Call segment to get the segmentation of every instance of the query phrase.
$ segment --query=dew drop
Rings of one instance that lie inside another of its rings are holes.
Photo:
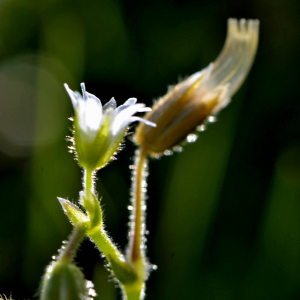
[[[88,291],[86,292],[88,292],[88,296],[92,298],[88,298],[88,299],[93,300],[93,297],[96,297],[97,295],[96,291],[92,288],[94,288],[94,285],[92,281],[87,280],[86,283],[86,287]]]
[[[159,160],[162,156],[161,154],[156,154],[153,156],[154,158]]]
[[[145,233],[145,235],[149,235],[150,231],[149,233],[149,230],[146,230]]]
[[[135,168],[135,166],[133,165],[131,165],[130,164],[129,169],[134,170]]]
[[[209,116],[207,119],[207,120],[209,123],[213,123],[217,121],[217,118],[214,116]]]
[[[165,150],[164,153],[165,156],[171,156],[173,153],[173,151],[169,150]]]
[[[57,257],[58,256],[53,255],[52,258],[52,260],[56,261]]]
[[[89,288],[87,289],[92,288],[94,287],[94,286],[93,282],[88,280],[86,282],[86,288]]]
[[[183,147],[181,146],[176,146],[172,148],[173,151],[179,153],[181,153],[183,151]]]
[[[198,137],[196,134],[189,134],[186,139],[186,140],[188,143],[192,143],[196,141]]]
[[[147,182],[144,180],[143,179],[141,186],[143,187],[147,187]]]
[[[92,297],[96,297],[97,295],[96,291],[93,289],[89,289],[88,294],[88,295]]]
[[[61,253],[65,248],[65,246],[63,244],[59,250],[58,248],[58,253]]]
[[[206,126],[204,125],[201,125],[197,126],[196,130],[199,132],[202,132],[206,130]]]
[[[151,269],[153,270],[157,270],[158,266],[157,268],[157,265],[151,265]]]
[[[130,205],[126,208],[128,208],[128,210],[132,211],[133,210],[133,206]]]
[[[46,271],[46,272],[50,272],[49,273],[53,270],[53,263],[51,263],[51,264],[47,266]]]

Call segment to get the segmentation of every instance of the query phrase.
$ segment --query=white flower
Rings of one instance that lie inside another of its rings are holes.
[[[222,108],[227,105],[230,99],[239,88],[245,79],[252,65],[258,45],[259,25],[259,20],[248,20],[242,19],[239,21],[235,19],[229,19],[227,37],[222,51],[215,61],[202,71],[195,73],[174,87],[154,105],[153,110],[145,115],[145,119],[156,123],[156,128],[149,128],[141,124],[137,127],[135,138],[138,145],[146,150],[153,156],[155,156],[173,148],[181,142],[200,125],[204,123],[211,115],[215,115]]]
[[[82,95],[78,92],[74,92],[65,84],[65,88],[71,99],[75,112],[74,124],[75,132],[74,136],[75,140],[75,147],[79,162],[83,167],[97,169],[102,167],[107,164],[120,145],[129,124],[133,122],[139,121],[154,128],[157,124],[132,115],[138,112],[148,112],[152,109],[144,106],[146,104],[137,103],[137,98],[129,98],[122,106],[121,104],[118,108],[114,97],[102,107],[101,101],[94,95],[86,91],[84,83],[81,83]]]

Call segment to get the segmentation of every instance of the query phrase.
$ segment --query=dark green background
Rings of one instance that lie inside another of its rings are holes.
[[[258,18],[261,22],[260,40],[257,56],[247,81],[233,98],[232,103],[219,114],[217,123],[209,125],[194,144],[187,145],[182,153],[150,162],[147,223],[150,234],[147,240],[149,260],[159,268],[151,274],[147,286],[147,299],[181,300],[192,299],[219,300],[291,300],[300,298],[300,120],[299,78],[300,0],[187,1],[47,0],[34,1],[10,0],[0,2],[0,185],[1,201],[0,250],[0,294],[12,294],[14,299],[34,299],[44,268],[72,230],[58,203],[56,196],[76,200],[81,187],[81,172],[67,150],[66,135],[70,135],[71,122],[67,120],[73,113],[70,101],[63,87],[64,81],[78,91],[80,82],[85,81],[88,91],[97,95],[105,103],[114,95],[119,105],[132,96],[151,107],[152,101],[165,93],[168,85],[178,82],[178,76],[187,76],[205,67],[216,58],[224,43],[228,18]],[[126,244],[130,180],[130,166],[135,147],[128,139],[125,148],[110,165],[98,173],[97,187],[105,210],[107,230],[122,249]],[[101,300],[120,299],[120,293],[111,282],[96,249],[89,241],[84,241],[76,260],[88,279],[93,280]]]

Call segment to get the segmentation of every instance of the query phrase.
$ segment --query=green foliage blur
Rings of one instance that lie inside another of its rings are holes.
[[[57,200],[57,196],[76,201],[80,190],[82,173],[67,148],[72,123],[67,119],[73,115],[72,105],[63,87],[65,82],[74,90],[80,90],[80,82],[84,81],[88,91],[98,96],[104,104],[114,96],[119,105],[131,96],[151,106],[154,99],[165,94],[167,86],[205,67],[216,58],[224,43],[228,18],[258,18],[261,23],[260,40],[256,59],[247,80],[232,100],[231,104],[219,114],[218,121],[201,134],[196,142],[185,147],[183,152],[151,161],[148,188],[147,227],[149,231],[147,252],[151,263],[159,267],[151,273],[147,286],[147,299],[181,300],[194,299],[217,300],[292,300],[300,298],[300,105],[298,88],[299,84],[300,2],[296,0],[251,0],[247,1],[187,0],[183,1],[159,0],[146,1],[96,0],[79,1],[55,0],[2,0],[0,4],[0,186],[1,199],[0,238],[0,294],[12,295],[14,299],[36,299],[39,288],[40,280],[46,266],[72,230]],[[127,138],[125,148],[111,164],[98,173],[97,188],[102,199],[107,230],[121,248],[126,248],[129,198],[131,181],[129,168],[136,147]],[[86,278],[93,281],[100,300],[122,299],[93,244],[86,239],[77,255],[77,265],[84,270]]]

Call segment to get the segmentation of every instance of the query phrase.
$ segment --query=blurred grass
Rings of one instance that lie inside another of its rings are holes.
[[[166,93],[167,85],[176,83],[179,75],[183,77],[199,70],[215,59],[225,40],[227,18],[232,17],[258,18],[261,22],[260,43],[256,60],[247,81],[226,109],[220,113],[218,123],[209,125],[207,131],[200,134],[196,143],[186,146],[182,153],[150,162],[148,213],[148,257],[159,268],[151,274],[147,287],[148,299],[246,299],[294,300],[300,298],[300,209],[299,205],[300,151],[300,106],[298,92],[299,66],[299,17],[300,3],[292,0],[238,2],[233,0],[225,1],[153,1],[149,2],[105,0],[71,1],[57,0],[35,1],[12,0],[0,2],[1,23],[0,28],[0,169],[0,185],[2,209],[0,231],[0,294],[13,295],[14,299],[34,298],[44,269],[69,233],[71,229],[56,200],[57,196],[76,200],[81,186],[81,172],[68,152],[65,136],[70,134],[72,108],[62,83],[67,82],[72,89],[78,90],[80,81],[85,81],[89,92],[96,94],[105,104],[113,95],[119,104],[134,96],[149,106],[152,100]],[[126,147],[108,167],[100,171],[97,185],[105,210],[107,229],[122,248],[126,245],[127,206],[129,202],[130,172],[134,147],[130,141],[126,141]],[[77,257],[78,265],[84,269],[87,278],[94,281],[100,299],[111,300],[120,299],[120,293],[108,279],[109,274],[105,269],[96,249],[89,241],[85,241]]]

